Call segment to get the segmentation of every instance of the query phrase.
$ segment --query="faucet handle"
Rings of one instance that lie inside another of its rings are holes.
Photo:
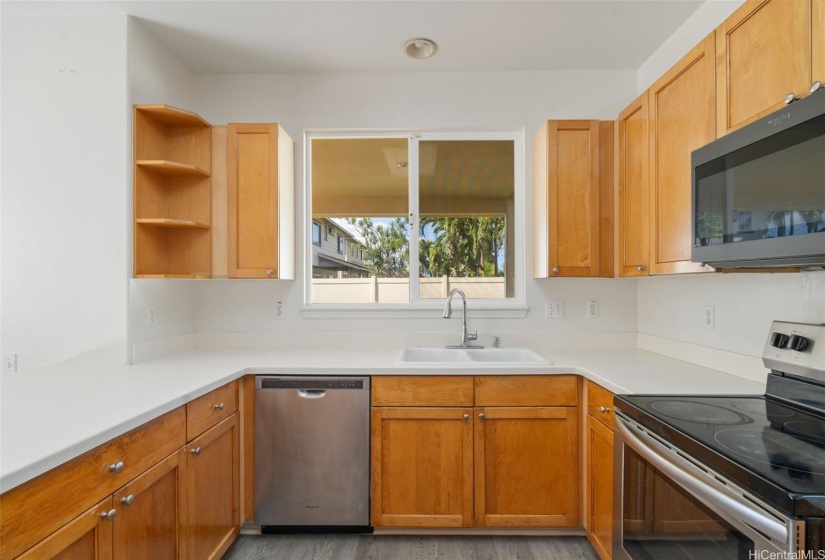
[[[478,339],[478,332],[477,329],[475,333],[468,333],[467,336],[467,340],[469,341],[473,341]]]

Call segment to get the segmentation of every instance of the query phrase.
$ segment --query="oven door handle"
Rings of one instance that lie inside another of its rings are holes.
[[[788,543],[788,528],[783,524],[771,518],[765,516],[702,482],[657,453],[646,445],[617,417],[614,427],[625,441],[640,455],[659,470],[689,491],[693,493],[709,506],[725,513],[731,518],[738,520],[782,543]]]

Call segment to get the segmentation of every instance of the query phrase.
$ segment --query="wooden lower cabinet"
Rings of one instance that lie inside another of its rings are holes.
[[[587,502],[587,537],[602,560],[609,560],[612,556],[613,480],[613,432],[593,415],[586,414],[586,447],[587,465],[585,479]]]
[[[473,525],[473,458],[472,407],[378,407],[372,409],[372,449],[371,512],[372,524],[377,527],[468,527]]]
[[[239,413],[232,415],[187,444],[186,459],[187,501],[187,521],[186,526],[188,557],[193,560],[219,559],[238,535],[240,526],[240,474],[239,453],[240,432]]]
[[[579,524],[578,505],[579,498],[578,432],[577,407],[476,407],[475,412],[475,526],[495,527],[571,527]]]
[[[113,560],[149,558],[156,560],[180,560],[186,558],[186,540],[182,534],[186,517],[185,491],[186,449],[182,448],[147,471],[114,494],[114,504],[118,511],[114,521]]]
[[[100,516],[112,510],[113,501],[111,495],[104,500],[94,506],[20,556],[17,560],[112,560],[113,527],[112,521]]]

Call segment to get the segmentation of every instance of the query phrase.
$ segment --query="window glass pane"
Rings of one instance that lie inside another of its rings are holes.
[[[312,221],[312,240],[313,244],[317,245],[321,245],[321,228],[319,223]]]
[[[321,223],[325,233],[321,246],[312,246],[312,279],[311,303],[367,304],[372,303],[409,303],[409,229],[408,140],[404,138],[312,139],[311,149],[312,219]]]
[[[514,143],[510,141],[451,141],[422,141],[419,145],[419,200],[421,220],[419,226],[419,298],[424,299],[445,298],[451,288],[461,288],[469,298],[491,299],[514,297],[512,228],[514,207]]]

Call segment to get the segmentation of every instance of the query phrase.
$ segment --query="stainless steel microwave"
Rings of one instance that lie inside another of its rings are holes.
[[[772,114],[714,141],[692,153],[692,260],[721,268],[755,268],[791,266],[825,268],[825,88]]]

